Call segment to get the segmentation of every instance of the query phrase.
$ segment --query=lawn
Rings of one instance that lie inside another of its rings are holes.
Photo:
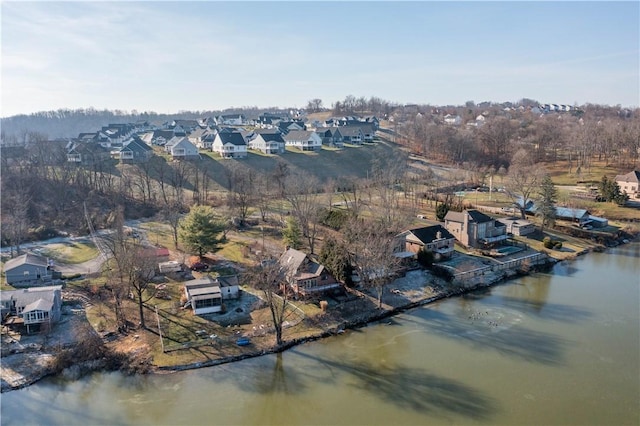
[[[52,244],[46,246],[48,247],[37,252],[41,255],[47,257],[61,263],[72,264],[79,264],[96,258],[99,254],[99,252],[92,242],[67,242],[66,243]]]

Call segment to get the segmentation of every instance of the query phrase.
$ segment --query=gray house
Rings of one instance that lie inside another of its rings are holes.
[[[40,287],[28,288],[17,290],[7,290],[0,292],[0,300],[3,324],[13,325],[15,326],[24,325],[27,333],[39,330],[43,324],[50,325],[60,320],[62,301],[61,292],[62,286],[49,286],[47,287]]]
[[[260,151],[266,154],[279,154],[285,152],[285,141],[279,133],[258,133],[256,137],[249,142],[249,148]]]
[[[125,142],[124,146],[116,153],[118,159],[123,162],[136,163],[148,161],[153,154],[153,149],[137,136],[134,137]]]
[[[55,273],[51,264],[46,258],[32,254],[25,254],[9,260],[4,265],[5,280],[7,284],[16,287],[20,287],[41,286],[51,281]]]

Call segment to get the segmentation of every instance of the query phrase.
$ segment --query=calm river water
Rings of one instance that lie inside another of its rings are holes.
[[[267,356],[222,366],[160,376],[126,377],[116,373],[96,374],[76,382],[43,381],[28,388],[1,395],[2,425],[48,424],[81,425],[108,424],[298,424],[397,425],[438,424],[627,424],[640,425],[640,281],[640,244],[635,243],[602,253],[592,253],[571,263],[556,264],[552,273],[522,278],[487,290],[418,308],[384,322],[318,342],[303,345],[279,355]]]

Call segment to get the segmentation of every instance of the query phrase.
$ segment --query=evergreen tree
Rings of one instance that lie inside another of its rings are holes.
[[[439,204],[438,204],[435,211],[436,215],[436,219],[441,222],[445,220],[444,219],[449,210],[449,205],[446,203],[441,203]]]
[[[542,218],[541,230],[543,233],[545,226],[551,226],[554,224],[556,216],[556,210],[555,205],[557,201],[557,191],[551,179],[550,175],[546,174],[542,181],[539,190],[539,199],[536,211],[536,215]]]
[[[345,246],[337,242],[334,238],[328,237],[323,246],[320,252],[318,260],[336,279],[348,285],[352,284],[351,277],[353,270],[350,260],[349,254]]]
[[[619,205],[624,205],[628,199],[628,195],[622,192],[619,186],[615,180],[607,178],[607,176],[603,176],[602,180],[599,182],[598,186],[600,197],[602,201],[610,202],[614,202]]]
[[[180,222],[179,234],[183,243],[191,252],[195,252],[202,256],[206,253],[215,251],[222,240],[220,235],[223,231],[225,226],[223,222],[217,219],[214,210],[209,206],[204,206],[194,206],[186,216]]]
[[[296,249],[300,248],[301,244],[302,234],[300,227],[296,219],[292,217],[288,217],[286,221],[286,225],[282,232],[283,238],[284,243],[292,248]]]

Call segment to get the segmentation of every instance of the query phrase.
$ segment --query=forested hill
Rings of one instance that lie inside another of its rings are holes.
[[[153,124],[160,125],[165,122],[176,119],[194,119],[219,114],[219,111],[187,111],[174,114],[160,114],[153,112],[147,112],[143,113],[105,110],[89,109],[62,109],[55,111],[40,112],[27,115],[17,115],[1,119],[2,139],[7,143],[23,141],[28,133],[39,133],[50,139],[73,137],[77,137],[80,132],[94,132],[111,123],[135,123],[139,121],[147,121]]]

